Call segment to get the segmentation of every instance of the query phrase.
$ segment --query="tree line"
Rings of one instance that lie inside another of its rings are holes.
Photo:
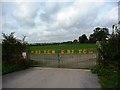
[[[51,43],[37,43],[29,44],[34,46],[39,45],[37,46],[44,45],[53,45],[66,44],[80,43],[82,44],[85,43],[96,43],[96,41],[99,41],[104,40],[108,38],[110,34],[109,33],[109,29],[105,27],[101,28],[103,27],[98,27],[94,29],[92,34],[90,34],[90,35],[87,39],[87,35],[85,34],[84,34],[78,37],[80,38],[76,39],[72,40],[74,41],[59,42]]]
[[[77,39],[73,40],[73,43],[96,43],[96,41],[106,40],[104,39],[108,38],[109,33],[109,29],[104,27],[105,28],[98,27],[94,29],[92,34],[90,34],[89,38],[87,38],[86,34],[84,34],[80,36],[79,37],[77,41]]]

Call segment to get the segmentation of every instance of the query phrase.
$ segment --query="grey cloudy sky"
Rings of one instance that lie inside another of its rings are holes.
[[[26,41],[30,43],[39,42],[39,43],[52,42],[59,42],[72,40],[77,39],[80,35],[85,34],[88,36],[92,33],[94,28],[99,26],[104,27],[108,27],[111,31],[111,27],[112,25],[117,23],[118,21],[118,0],[112,0],[115,2],[107,2],[104,0],[97,2],[94,1],[88,2],[84,0],[79,0],[61,1],[55,1],[55,0],[51,2],[50,0],[37,2],[39,1],[34,2],[34,0],[32,2],[23,0],[15,0],[12,2],[2,1],[4,2],[0,3],[0,7],[2,7],[2,14],[0,14],[0,17],[2,17],[2,22],[0,25],[1,28],[2,26],[2,32],[9,34],[11,32],[15,32],[16,37],[18,38],[22,38],[22,35],[26,35],[27,36]]]

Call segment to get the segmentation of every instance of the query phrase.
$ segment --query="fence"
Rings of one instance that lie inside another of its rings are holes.
[[[58,53],[56,54],[30,54],[30,59],[33,60],[38,61],[40,63],[39,66],[44,67],[52,67],[67,68],[90,68],[94,66],[95,64],[96,66],[96,61],[97,55],[96,53],[88,54],[62,54]]]

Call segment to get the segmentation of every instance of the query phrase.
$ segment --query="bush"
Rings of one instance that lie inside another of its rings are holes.
[[[5,35],[7,34],[3,33],[4,40],[3,38],[2,45],[2,61],[3,73],[6,73],[18,70],[24,69],[28,67],[27,61],[26,59],[22,59],[22,52],[28,52],[28,44],[23,40],[17,39],[14,37],[14,33],[13,32],[9,35]]]
[[[10,73],[16,71],[22,70],[27,68],[28,67],[17,65],[10,65],[6,66],[3,66],[2,69],[2,75]]]
[[[24,69],[28,67],[29,67],[28,61],[27,61],[24,59],[20,59],[17,64],[18,67],[22,69]]]
[[[11,65],[13,66],[8,65],[10,66],[2,67],[2,74],[5,74],[16,71],[17,69],[17,65]]]
[[[28,47],[27,49],[27,43],[21,40],[17,39],[14,37],[14,33],[12,33],[9,35],[7,35],[3,33],[3,36],[4,38],[2,42],[2,60],[3,66],[14,65],[18,63],[18,62],[21,58],[22,51],[23,52],[27,52]]]
[[[120,84],[120,77],[119,79],[120,73],[120,28],[118,28],[118,26],[112,28],[116,31],[114,32],[110,35],[108,40],[106,40],[100,41],[100,44],[98,44],[98,49],[97,47],[98,55],[97,66],[94,67],[91,71],[99,76],[100,82],[103,88],[120,88],[119,82]]]
[[[11,65],[7,65],[2,67],[2,73],[3,75],[6,74],[16,71],[27,69],[29,66],[29,62],[23,59],[19,60],[17,64]]]
[[[102,67],[98,66],[95,66],[95,67],[91,69],[92,73],[94,73],[98,75],[99,76],[108,76],[112,74],[114,70]]]
[[[109,69],[104,67],[96,66],[95,67],[91,69],[92,73],[97,74],[99,78],[99,81],[103,89],[104,88],[120,88],[119,82],[120,84],[120,77],[119,79],[120,74],[120,70]]]
[[[120,54],[119,56],[120,52],[120,30],[118,29],[117,29],[115,34],[110,35],[110,38],[107,40],[102,41],[100,42],[101,46],[100,44],[101,47],[97,48],[98,52],[98,58],[99,56],[98,60],[98,63],[100,66],[112,68],[119,68],[120,60]]]

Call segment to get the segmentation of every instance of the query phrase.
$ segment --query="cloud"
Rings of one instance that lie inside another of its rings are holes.
[[[93,29],[98,26],[105,26],[109,27],[113,24],[117,23],[118,13],[117,15],[117,10],[118,8],[117,3],[101,2],[81,2],[78,0],[75,1],[71,2],[31,2],[33,3],[26,2],[6,3],[10,5],[4,5],[3,8],[4,10],[3,15],[3,19],[5,20],[3,23],[3,28],[6,33],[11,32],[11,30],[16,32],[16,36],[22,37],[22,35],[26,35],[27,36],[26,40],[29,42],[59,42],[64,41],[77,39],[80,35],[85,34],[87,34],[89,37],[89,34],[93,33]]]
[[[95,25],[106,27],[111,28],[111,27],[113,24],[117,24],[118,20],[118,7],[116,4],[116,6],[105,12],[102,12],[102,14],[98,15],[95,22]]]
[[[79,24],[80,27],[84,27],[83,26],[92,22],[94,21],[92,19],[96,18],[93,16],[98,16],[96,15],[99,11],[100,7],[101,6],[103,5],[99,3],[98,5],[96,2],[94,6],[93,3],[89,2],[90,3],[86,3],[78,2],[80,3],[75,2],[72,6],[64,8],[64,9],[57,13],[56,17],[55,15],[56,19],[55,26],[59,25],[59,27],[63,27],[64,28],[76,26],[78,27]],[[91,9],[90,7],[91,5]],[[84,22],[85,20],[85,24]]]
[[[16,3],[17,7],[17,8],[13,13],[14,18],[15,18],[20,25],[22,27],[26,27],[30,28],[34,26],[35,25],[34,20],[35,17],[37,12],[37,11],[40,9],[35,7],[36,3],[21,2],[18,2]]]
[[[118,7],[115,7],[109,11],[106,15],[105,17],[109,19],[110,20],[117,20],[118,18]]]

